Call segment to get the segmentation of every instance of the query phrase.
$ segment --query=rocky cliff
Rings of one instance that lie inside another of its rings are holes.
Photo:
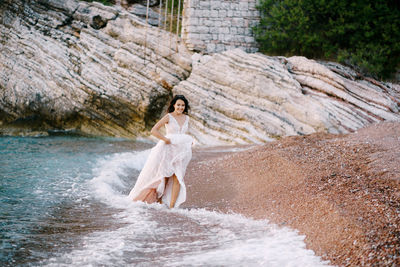
[[[260,54],[248,54],[239,50],[231,50],[220,54],[206,55],[192,54],[169,33],[144,23],[140,18],[121,7],[107,7],[100,4],[71,0],[66,1],[48,0],[32,1],[6,0],[0,3],[0,134],[23,134],[34,131],[71,130],[84,134],[129,137],[146,134],[148,130],[161,115],[173,93],[184,93],[189,99],[192,107],[191,134],[202,144],[217,144],[264,142],[284,135],[299,135],[318,132],[345,133],[375,122],[385,120],[400,121],[400,85],[381,82],[362,77],[350,69],[334,63],[318,62],[301,57],[271,57]]]
[[[373,123],[386,120],[393,121],[400,121],[400,86],[395,84],[379,82],[372,79],[361,77],[349,68],[330,62],[318,62],[301,57],[271,57],[260,54],[249,54],[238,49],[211,56],[194,56],[193,69],[189,78],[175,86],[174,92],[187,95],[193,107],[192,113],[192,133],[201,143],[216,144],[223,142],[228,143],[243,143],[264,142],[280,136],[309,134],[315,132],[346,133]]]
[[[171,88],[190,74],[191,66],[190,56],[185,47],[177,44],[175,36],[147,25],[138,17],[119,7],[107,7],[100,4],[69,0],[65,1],[50,0],[32,1],[15,1],[7,0],[0,2],[0,123],[3,134],[23,133],[27,131],[70,130],[93,135],[105,135],[131,137],[149,128],[160,115],[171,95]]]

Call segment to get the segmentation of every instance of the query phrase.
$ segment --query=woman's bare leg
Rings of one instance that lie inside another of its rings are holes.
[[[148,191],[143,200],[143,202],[149,203],[149,204],[153,203],[157,201],[157,196],[156,189],[152,188],[150,189],[148,189]]]
[[[175,205],[176,200],[178,196],[180,189],[180,185],[179,181],[176,176],[175,174],[169,179],[173,179],[172,182],[173,182],[172,186],[171,199],[170,204],[170,208],[173,208]]]

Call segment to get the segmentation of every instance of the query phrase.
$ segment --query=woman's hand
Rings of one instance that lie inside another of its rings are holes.
[[[164,141],[166,144],[170,144],[171,143],[170,139],[167,138],[159,132],[159,129],[167,123],[169,122],[169,117],[167,113],[162,119],[155,124],[151,130],[151,134],[159,139]]]

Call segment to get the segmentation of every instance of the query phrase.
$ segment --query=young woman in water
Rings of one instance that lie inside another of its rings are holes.
[[[134,187],[128,197],[135,201],[143,201],[149,203],[157,202],[164,203],[170,207],[177,207],[186,200],[186,188],[184,182],[184,177],[187,166],[192,156],[191,145],[192,147],[193,138],[187,134],[189,117],[188,116],[189,104],[187,99],[182,95],[176,95],[171,101],[168,109],[168,113],[152,127],[151,133],[160,140],[155,147],[153,147],[139,176]],[[166,134],[165,136],[159,131],[164,125],[166,129]]]

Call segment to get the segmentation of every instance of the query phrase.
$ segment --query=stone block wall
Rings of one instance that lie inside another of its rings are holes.
[[[182,25],[182,37],[188,48],[194,51],[198,51],[210,53],[219,52],[235,48],[240,48],[247,52],[256,52],[258,49],[251,30],[259,21],[260,15],[256,7],[257,0],[184,0],[184,11]]]

